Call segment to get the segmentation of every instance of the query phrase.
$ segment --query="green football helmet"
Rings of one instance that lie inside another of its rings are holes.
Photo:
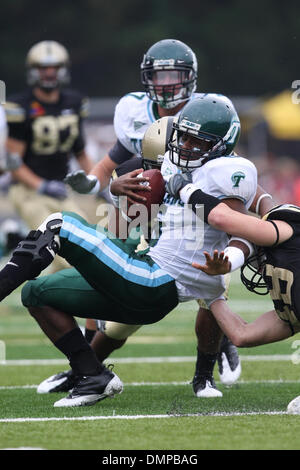
[[[146,53],[141,64],[141,72],[142,84],[144,85],[147,96],[162,107],[168,109],[173,108],[179,104],[188,100],[196,88],[197,72],[197,60],[193,51],[185,44],[179,40],[169,39],[165,39],[154,44]]]
[[[179,167],[192,169],[200,167],[208,161],[222,156],[229,155],[233,152],[234,148],[238,141],[240,133],[240,121],[236,111],[231,101],[226,96],[215,94],[205,94],[192,100],[182,109],[177,121],[173,121],[173,128],[168,146],[170,153],[170,160]]]

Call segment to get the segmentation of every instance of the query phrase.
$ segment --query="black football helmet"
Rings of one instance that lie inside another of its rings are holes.
[[[240,277],[242,282],[249,291],[255,293],[259,295],[266,295],[269,293],[269,289],[266,282],[265,283],[264,275],[266,260],[264,249],[261,247],[255,247],[255,254],[248,258],[242,267],[241,266]]]

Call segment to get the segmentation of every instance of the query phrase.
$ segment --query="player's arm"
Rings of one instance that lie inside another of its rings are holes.
[[[110,150],[91,170],[88,175],[82,169],[68,174],[65,180],[72,188],[74,190],[82,194],[92,194],[104,189],[109,185],[113,171],[121,164],[132,157],[134,155],[130,152],[117,140],[114,146]]]
[[[273,199],[272,195],[268,193],[259,185],[257,185],[257,189],[256,194],[252,203],[249,209],[249,211],[258,215],[262,217],[264,215],[268,212],[276,205],[277,205],[275,201]]]
[[[248,323],[232,311],[224,300],[215,300],[210,306],[210,310],[212,313],[221,329],[236,347],[251,347],[274,342],[282,340],[291,336],[291,330],[287,323],[286,323],[279,318],[274,310],[267,312],[260,316],[253,323]]]
[[[6,144],[7,149],[8,153],[8,159],[14,160],[14,165],[10,169],[14,179],[22,183],[31,188],[36,190],[40,187],[42,183],[42,179],[31,170],[23,161],[23,157],[25,153],[26,149],[26,142],[9,137],[8,138]]]
[[[293,235],[293,229],[289,224],[283,221],[265,221],[249,215],[240,213],[227,205],[224,201],[205,193],[196,187],[180,174],[175,174],[166,185],[166,190],[172,195],[179,196],[182,201],[191,205],[193,210],[197,213],[197,209],[199,205],[203,205],[204,213],[204,221],[217,229],[238,237],[248,240],[253,243],[260,246],[269,246],[286,241]]]
[[[93,167],[93,162],[89,156],[87,154],[85,150],[82,150],[81,152],[76,155],[77,160],[79,165],[83,171],[87,174],[89,174]]]

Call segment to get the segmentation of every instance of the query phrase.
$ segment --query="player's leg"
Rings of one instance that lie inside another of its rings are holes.
[[[62,226],[62,213],[55,213],[48,217],[37,229],[30,232],[24,240],[19,243],[17,247],[13,252],[11,258],[0,272],[0,300],[2,300],[10,294],[14,290],[27,280],[35,278],[47,267],[52,263],[60,247],[60,238],[59,234]]]
[[[116,322],[106,321],[101,321],[101,325],[99,330],[97,332],[92,341],[91,346],[97,356],[98,360],[102,362],[110,356],[113,351],[122,347],[126,343],[127,339],[139,329],[142,325],[128,325]]]
[[[141,327],[140,325],[127,325],[115,322],[99,320],[100,325],[90,344],[99,361],[102,362],[110,356],[112,352],[122,347],[126,342],[129,337]],[[71,369],[53,375],[42,381],[37,388],[37,393],[67,392],[73,388],[76,380],[75,373]]]
[[[111,307],[111,302],[106,300],[104,296],[93,290],[90,286],[79,274],[75,269],[67,269],[54,274],[38,278],[25,284],[22,290],[22,301],[44,332],[53,343],[69,360],[71,368],[68,378],[68,388],[65,383],[65,377],[52,377],[44,381],[44,389],[39,392],[44,393],[52,390],[44,390],[47,386],[51,388],[56,384],[57,391],[65,391],[73,389],[69,396],[57,402],[54,406],[80,406],[86,404],[92,404],[108,396],[112,396],[122,391],[122,384],[119,378],[102,364],[97,358],[94,352],[86,340],[70,312],[77,306],[76,312],[78,316],[85,317],[89,316],[92,310],[99,308],[99,302],[107,308]],[[63,378],[64,386],[60,387]]]
[[[200,306],[196,319],[195,330],[198,342],[197,347],[197,358],[195,372],[192,383],[194,392],[197,397],[201,398],[218,397],[222,397],[222,392],[217,389],[213,375],[213,370],[216,362],[219,349],[223,334],[210,311]]]
[[[39,194],[34,190],[27,187],[21,184],[12,185],[9,191],[9,196],[11,201],[21,218],[25,223],[29,230],[34,230],[41,225],[46,218],[50,215],[61,211],[63,202],[62,201],[45,195]],[[69,267],[67,261],[57,255],[50,266],[48,272],[54,272]]]

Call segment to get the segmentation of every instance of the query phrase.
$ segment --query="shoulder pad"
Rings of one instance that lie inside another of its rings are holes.
[[[277,206],[272,209],[266,214],[263,217],[264,220],[280,220],[288,222],[300,222],[300,207],[290,204],[283,204],[278,206]]]
[[[3,105],[6,115],[6,119],[8,123],[14,123],[21,122],[25,121],[26,117],[26,111],[19,103],[8,101]]]

